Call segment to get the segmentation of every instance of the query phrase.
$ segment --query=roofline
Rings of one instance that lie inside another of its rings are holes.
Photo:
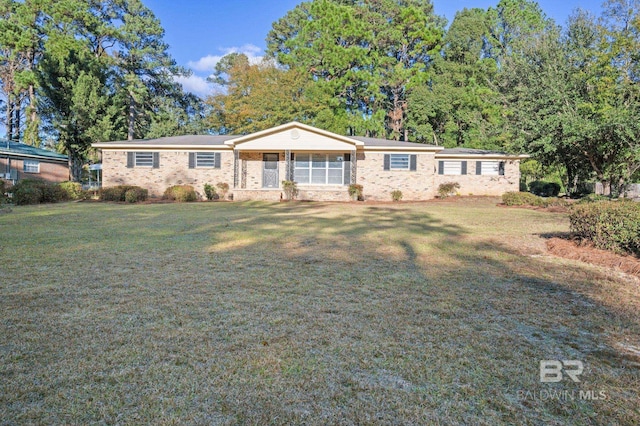
[[[30,158],[34,158],[43,160],[47,160],[68,163],[68,155],[67,158],[50,157],[42,155],[30,154],[19,153],[14,151],[8,151],[0,149],[0,155],[5,156]]]
[[[490,153],[482,154],[475,153],[463,154],[462,153],[458,154],[436,153],[436,158],[443,159],[451,158],[452,159],[467,159],[471,158],[476,159],[485,159],[489,158],[504,159],[513,159],[511,160],[519,159],[523,159],[530,158],[530,155],[524,154],[515,155],[511,154]]]
[[[417,151],[436,152],[436,153],[444,149],[443,147],[435,146],[421,146],[417,142],[415,147],[401,146],[369,146],[365,144],[363,149],[366,151]]]
[[[169,145],[147,144],[138,144],[132,143],[128,144],[124,143],[106,143],[96,143],[92,144],[92,147],[101,149],[105,149],[121,151],[144,150],[171,150],[175,151],[214,150],[218,150],[231,151],[230,147],[226,145]]]
[[[364,142],[344,136],[311,126],[300,123],[296,121],[294,121],[278,126],[228,140],[224,142],[227,145],[235,148],[236,145],[261,137],[267,136],[293,128],[298,128],[327,137],[342,141],[342,142],[349,143],[357,147],[364,146]]]

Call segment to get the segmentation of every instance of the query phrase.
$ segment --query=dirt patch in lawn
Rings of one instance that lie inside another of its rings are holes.
[[[640,278],[640,259],[632,256],[626,256],[620,255],[607,251],[598,249],[575,240],[563,238],[555,237],[550,239],[546,242],[547,248],[552,254],[565,258],[582,261],[584,262],[617,269]]]

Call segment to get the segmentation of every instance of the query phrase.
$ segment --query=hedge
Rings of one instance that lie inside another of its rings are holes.
[[[41,180],[31,179],[19,180],[11,189],[13,196],[12,200],[17,205],[25,205],[45,203],[52,203],[69,200],[66,190],[65,192],[59,185],[46,182]]]
[[[640,256],[640,204],[632,201],[601,201],[582,204],[576,204],[571,210],[569,214],[571,232],[578,237],[593,242],[595,247],[622,253],[630,253]]]
[[[80,183],[76,182],[66,181],[67,182],[62,182],[57,185],[66,193],[66,198],[69,200],[76,200],[81,199],[86,197],[83,191]]]
[[[129,190],[144,191],[143,188],[137,186],[131,185],[120,185],[118,186],[101,188],[99,192],[99,199],[102,201],[125,202],[126,201],[126,194]],[[144,199],[146,200],[146,196]]]
[[[551,197],[552,198],[545,198],[537,196],[528,192],[508,192],[503,194],[502,199],[503,204],[510,206],[522,206],[545,207],[565,207],[569,205],[567,201],[563,199]]]
[[[127,203],[135,203],[139,202],[146,201],[148,197],[148,190],[138,187],[128,189],[125,193],[124,198]]]
[[[561,187],[558,183],[553,182],[541,181],[534,181],[529,184],[529,188],[530,192],[534,194],[539,196],[550,197],[557,197],[560,191]]]
[[[198,197],[193,187],[189,185],[176,185],[166,189],[163,195],[163,199],[167,200],[171,200],[179,202],[190,202],[197,201]]]

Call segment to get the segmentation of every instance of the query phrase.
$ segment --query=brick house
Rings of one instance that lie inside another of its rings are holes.
[[[67,155],[60,154],[55,152],[16,142],[12,142],[5,140],[0,140],[0,177],[15,182],[23,179],[32,178],[38,179],[50,182],[61,182],[69,180],[69,174],[68,159]]]
[[[160,196],[168,186],[180,184],[192,185],[202,194],[204,184],[228,183],[234,200],[279,200],[282,193],[282,180],[296,181],[299,191],[298,199],[349,201],[348,186],[352,183],[362,184],[365,200],[391,200],[391,191],[400,190],[403,194],[403,200],[425,200],[435,198],[440,183],[459,182],[459,194],[496,195],[519,190],[519,162],[526,156],[467,149],[445,149],[439,146],[362,137],[347,137],[295,122],[247,135],[211,135],[181,136],[142,140],[97,143],[92,146],[102,150],[103,187],[130,184],[147,188],[152,196]]]

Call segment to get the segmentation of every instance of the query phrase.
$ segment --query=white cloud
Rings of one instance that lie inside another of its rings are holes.
[[[252,44],[247,44],[239,47],[226,47],[217,49],[222,53],[219,55],[208,55],[196,61],[190,61],[186,64],[195,71],[204,72],[211,72],[215,70],[215,66],[223,56],[233,53],[244,53],[249,59],[250,63],[255,64],[259,63],[263,59],[262,50],[261,48]]]
[[[181,84],[183,88],[186,92],[190,92],[196,95],[204,98],[210,95],[214,92],[216,85],[206,81],[206,78],[196,75],[192,75],[187,77],[181,76],[175,77],[175,81]]]

